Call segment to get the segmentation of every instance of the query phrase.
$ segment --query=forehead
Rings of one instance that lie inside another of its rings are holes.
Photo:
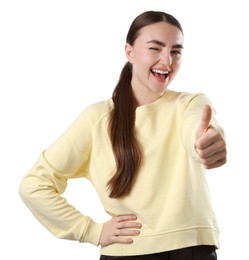
[[[148,25],[142,28],[140,31],[136,41],[147,42],[153,40],[157,40],[162,42],[166,44],[182,44],[183,46],[183,35],[181,31],[175,26],[165,22],[161,22],[149,25]]]

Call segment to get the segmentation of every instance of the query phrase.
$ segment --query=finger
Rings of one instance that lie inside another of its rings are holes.
[[[117,229],[114,235],[117,236],[137,236],[141,233],[139,232],[141,231],[137,230],[121,229],[118,230]]]
[[[212,145],[220,139],[221,139],[220,133],[216,130],[212,128],[212,126],[206,130],[206,132],[205,136],[200,136],[198,140],[196,142],[196,148],[200,149],[202,150],[207,148]]]
[[[113,238],[113,243],[129,244],[132,244],[133,243],[133,239],[129,238],[122,237],[116,236]]]
[[[205,159],[218,153],[224,150],[225,150],[225,145],[223,141],[224,140],[220,140],[215,143],[213,142],[209,144],[207,142],[206,145],[204,143],[200,143],[199,146],[196,147],[196,150],[200,158]]]
[[[218,152],[207,158],[202,159],[202,164],[208,169],[214,168],[215,167],[219,167],[216,165],[223,165],[226,161],[226,149],[222,149],[224,150]]]
[[[136,215],[132,214],[129,214],[125,215],[119,215],[113,219],[116,219],[114,220],[118,222],[129,221],[133,221],[137,220],[137,219]]]
[[[203,109],[202,116],[200,124],[200,129],[204,131],[204,132],[209,128],[211,119],[212,113],[211,107],[209,105],[205,105]]]
[[[204,159],[209,157],[226,149],[226,143],[222,136],[216,132],[212,132],[210,127],[207,133],[206,137],[208,136],[208,138],[201,138],[196,142],[196,150],[199,156],[199,157]]]
[[[125,223],[124,221],[122,222],[117,223],[116,227],[119,229],[132,228],[139,229],[143,226],[139,223],[137,222],[130,222],[126,221]]]
[[[221,160],[216,161],[216,162],[205,167],[207,169],[211,169],[219,167],[225,164],[226,164],[227,160],[226,157]]]
[[[205,105],[202,112],[201,120],[198,127],[197,132],[197,138],[199,138],[201,136],[205,133],[206,133],[207,129],[209,128],[212,115],[212,110],[210,106],[211,105]]]

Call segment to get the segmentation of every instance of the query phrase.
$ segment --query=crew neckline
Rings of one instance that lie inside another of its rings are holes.
[[[151,103],[139,106],[136,109],[136,114],[139,113],[149,113],[154,111],[158,109],[164,102],[168,101],[175,91],[169,90],[169,89],[164,92],[164,93],[160,98]],[[113,101],[111,97],[109,100],[109,104],[113,107]]]
[[[136,113],[143,113],[143,112],[145,113],[152,112],[158,109],[161,105],[163,103],[167,100],[169,99],[173,92],[174,91],[168,90],[166,90],[162,96],[158,99],[151,103],[139,106],[136,109]]]

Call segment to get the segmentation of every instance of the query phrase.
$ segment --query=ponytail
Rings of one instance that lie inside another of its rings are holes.
[[[135,117],[136,103],[133,94],[131,85],[132,69],[131,63],[127,62],[121,72],[120,77],[112,96],[114,104],[114,107],[110,115],[109,132],[116,163],[116,172],[112,178],[108,181],[107,185],[110,191],[109,197],[113,198],[120,198],[128,195],[135,181],[141,161],[142,153],[134,132],[135,124]]]

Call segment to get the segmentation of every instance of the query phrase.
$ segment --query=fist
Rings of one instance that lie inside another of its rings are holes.
[[[202,164],[208,169],[216,168],[221,166],[226,163],[226,154],[227,154],[225,141],[222,135],[219,130],[215,129],[210,123],[212,115],[212,111],[210,106],[206,105],[203,110],[201,120],[197,129],[196,134],[195,148],[198,155],[200,159]]]

